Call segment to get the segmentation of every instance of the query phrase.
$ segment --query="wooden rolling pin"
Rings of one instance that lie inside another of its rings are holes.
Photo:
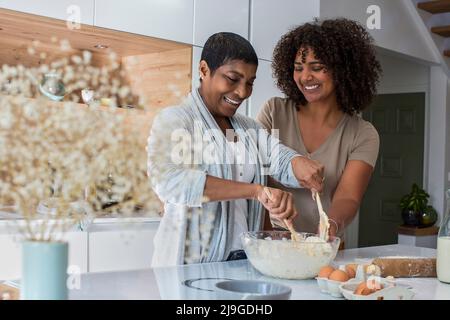
[[[376,265],[380,267],[382,277],[392,276],[397,278],[398,277],[436,277],[436,258],[412,257],[392,257],[380,257],[373,260],[372,264]]]

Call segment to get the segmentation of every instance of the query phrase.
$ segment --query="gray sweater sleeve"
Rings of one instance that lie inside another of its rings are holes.
[[[179,152],[187,142],[188,144],[191,137],[190,128],[188,124],[188,120],[177,107],[163,109],[154,120],[147,143],[148,165],[148,173],[152,186],[154,190],[162,201],[170,203],[186,205],[192,207],[201,207],[206,179],[206,172],[192,165],[190,161],[186,161],[188,155]]]

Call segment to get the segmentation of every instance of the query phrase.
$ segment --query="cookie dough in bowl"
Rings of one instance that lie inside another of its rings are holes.
[[[299,232],[299,241],[290,240],[290,231],[259,231],[257,232],[245,232],[241,236],[243,247],[251,264],[260,272],[265,275],[278,278],[289,279],[307,279],[314,278],[322,267],[330,264],[334,259],[337,253],[339,246],[341,240],[337,237],[332,237],[326,242],[320,239],[316,234]]]

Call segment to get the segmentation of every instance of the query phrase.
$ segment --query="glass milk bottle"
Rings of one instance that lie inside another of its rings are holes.
[[[437,276],[439,280],[446,283],[450,283],[450,189],[448,189],[446,193],[446,213],[441,223],[438,235],[437,252]]]

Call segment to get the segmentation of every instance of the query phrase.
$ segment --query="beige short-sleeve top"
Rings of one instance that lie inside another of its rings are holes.
[[[344,114],[337,126],[322,145],[312,153],[308,153],[305,147],[300,132],[297,111],[294,101],[285,98],[274,97],[267,101],[256,118],[267,130],[278,129],[279,138],[282,143],[298,152],[322,163],[325,168],[325,176],[324,189],[321,198],[324,210],[328,211],[333,196],[346,165],[349,160],[358,160],[363,161],[375,168],[379,147],[379,135],[373,125],[358,116],[352,116]],[[294,196],[296,207],[299,214],[295,222],[296,229],[305,232],[316,232],[319,221],[319,215],[316,204],[312,199],[310,190],[287,188],[278,183],[271,185],[291,192]]]

